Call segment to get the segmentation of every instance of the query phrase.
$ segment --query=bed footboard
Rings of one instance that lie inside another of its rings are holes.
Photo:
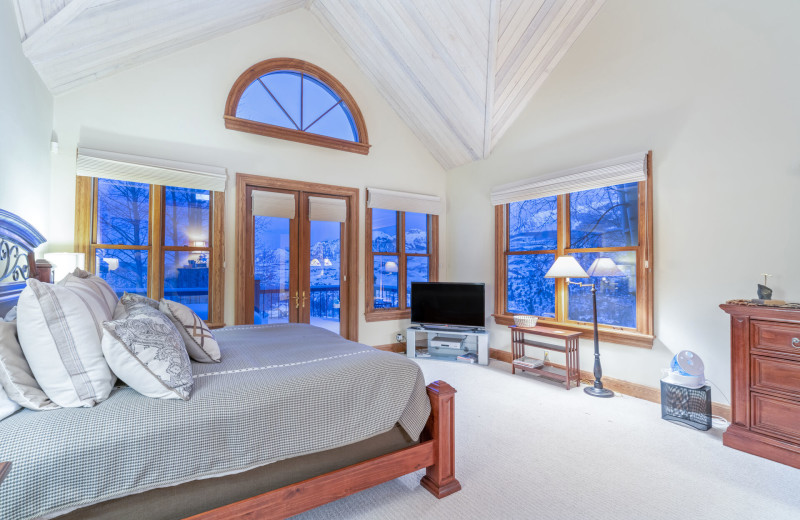
[[[455,459],[454,428],[454,399],[456,390],[444,381],[436,381],[427,386],[427,391],[431,404],[432,412],[425,429],[431,434],[434,441],[435,463],[427,468],[426,474],[420,481],[421,485],[439,499],[461,490],[461,486],[455,475],[454,463]]]
[[[431,415],[426,425],[420,444],[375,458],[222,507],[192,516],[187,520],[218,520],[240,518],[281,519],[294,515],[358,492],[418,470],[426,469],[426,474],[421,480],[421,485],[439,499],[462,489],[454,474],[454,398],[456,390],[444,381],[435,381],[426,387],[431,404]]]

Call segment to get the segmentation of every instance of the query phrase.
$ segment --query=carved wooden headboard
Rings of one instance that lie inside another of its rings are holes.
[[[20,293],[26,284],[25,280],[29,278],[37,278],[39,274],[36,268],[34,249],[45,242],[45,238],[30,224],[13,213],[0,209],[0,317],[4,316],[7,311],[16,303]]]

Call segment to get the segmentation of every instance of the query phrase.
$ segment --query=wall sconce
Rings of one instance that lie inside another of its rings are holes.
[[[57,154],[59,150],[59,144],[57,135],[55,131],[53,131],[51,135],[50,150],[52,154]]]

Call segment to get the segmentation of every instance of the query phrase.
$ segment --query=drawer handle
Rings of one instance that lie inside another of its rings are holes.
[[[792,346],[796,348],[800,348],[800,339],[796,337],[792,339]]]

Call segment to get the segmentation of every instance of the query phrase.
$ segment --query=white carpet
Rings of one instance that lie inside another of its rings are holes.
[[[722,446],[720,430],[701,432],[662,420],[659,405],[623,395],[608,400],[589,397],[581,388],[565,391],[563,387],[528,374],[511,375],[509,364],[492,360],[489,367],[419,359],[428,382],[441,378],[456,387],[456,475],[464,489],[439,501],[418,485],[423,472],[414,473],[300,515],[301,519],[527,519],[721,519],[800,520],[800,470]]]

